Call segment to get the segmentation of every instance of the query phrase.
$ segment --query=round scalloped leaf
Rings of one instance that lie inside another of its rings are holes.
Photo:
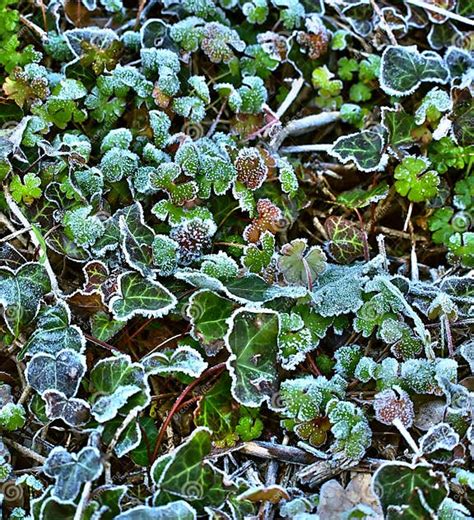
[[[281,255],[278,260],[278,266],[286,281],[291,284],[300,285],[311,288],[314,282],[317,278],[326,268],[326,256],[319,246],[314,246],[307,249],[307,241],[304,239],[295,239],[281,248]]]

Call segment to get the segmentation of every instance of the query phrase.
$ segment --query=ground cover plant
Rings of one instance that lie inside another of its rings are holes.
[[[470,518],[474,509],[474,275],[474,202],[473,5],[467,0],[139,0],[0,0],[0,311],[0,506],[4,519],[72,520],[315,519],[398,518],[456,520]]]

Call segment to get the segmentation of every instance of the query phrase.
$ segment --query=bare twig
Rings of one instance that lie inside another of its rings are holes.
[[[278,119],[282,119],[281,118],[291,105],[298,95],[304,83],[304,79],[302,76],[292,81],[291,89],[283,102],[277,110],[275,114]]]
[[[34,460],[40,464],[44,465],[46,458],[40,455],[34,451],[6,437],[2,437],[3,442],[23,455],[28,458]]]
[[[312,463],[316,461],[316,458],[311,454],[299,448],[263,441],[244,442],[240,448],[240,452],[252,456],[267,459],[275,459],[287,463],[303,465]]]
[[[406,0],[408,4],[410,4],[423,9],[434,12],[443,16],[463,23],[474,27],[474,20],[472,20],[456,13],[449,11],[438,6],[437,5],[428,3],[422,0]]]
[[[284,147],[280,149],[280,152],[284,154],[300,153],[307,152],[326,152],[332,148],[333,144],[309,144],[307,145],[299,145]]]

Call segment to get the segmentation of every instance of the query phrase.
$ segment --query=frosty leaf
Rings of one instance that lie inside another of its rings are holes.
[[[168,375],[172,375],[176,373],[183,374],[196,378],[200,376],[208,366],[199,352],[189,346],[183,345],[172,351],[154,353],[144,358],[143,365],[147,374],[152,375],[158,375],[163,377]]]
[[[186,316],[190,319],[192,327],[191,332],[192,337],[199,341],[205,347],[207,355],[213,355],[223,347],[224,341],[223,339],[227,331],[228,326],[227,321],[232,312],[234,305],[231,301],[218,295],[211,291],[204,289],[194,293],[191,297],[188,305],[186,309]]]
[[[285,158],[281,158],[277,160],[277,164],[279,171],[279,180],[281,184],[281,188],[284,193],[288,194],[290,198],[294,197],[298,190],[299,186],[298,179],[296,175],[293,167],[289,161]]]
[[[27,380],[31,387],[41,394],[48,390],[55,390],[64,394],[68,397],[73,397],[76,393],[80,383],[86,371],[86,362],[84,356],[70,349],[64,349],[54,354],[49,354],[39,353],[33,356],[27,365],[26,374]]]
[[[200,271],[209,276],[217,278],[223,282],[230,281],[237,277],[239,269],[238,264],[230,257],[225,253],[220,251],[216,254],[205,255],[201,264]]]
[[[165,235],[156,235],[153,240],[152,249],[153,263],[157,268],[158,274],[161,276],[171,276],[175,271],[177,267],[177,255],[178,245],[176,242]]]
[[[380,422],[387,425],[392,425],[395,419],[396,419],[402,423],[405,428],[412,426],[414,415],[414,410],[413,403],[407,393],[399,387],[394,387],[394,390],[385,390],[377,394],[374,398],[373,407],[374,407],[376,419]]]
[[[379,171],[384,169],[388,161],[388,156],[384,152],[385,142],[383,136],[379,133],[369,130],[365,130],[361,132],[339,137],[328,152],[331,156],[335,157],[344,164],[353,161],[359,170],[364,172]]]
[[[269,266],[274,254],[275,243],[275,239],[273,235],[267,231],[262,234],[260,238],[261,249],[255,244],[246,245],[242,259],[242,264],[247,268],[249,272],[256,273],[260,273]]]
[[[249,189],[253,191],[261,187],[268,174],[268,168],[265,162],[264,157],[258,148],[250,147],[248,148],[242,148],[239,152],[234,162],[237,173],[237,180],[243,184]]]
[[[140,392],[140,387],[133,384],[122,385],[115,389],[115,390],[112,394],[99,397],[94,403],[91,409],[91,412],[95,420],[100,423],[104,423],[110,421],[115,418],[119,410],[124,407],[132,396],[134,396]]]
[[[326,270],[319,278],[317,287],[313,289],[312,296],[316,311],[324,317],[331,316],[336,316],[350,312],[355,312],[363,305],[362,294],[362,289],[365,283],[368,279],[366,269],[370,270],[370,263],[363,267],[361,265],[345,266],[329,264]]]
[[[415,121],[417,125],[423,124],[427,118],[430,120],[435,120],[439,118],[442,113],[452,111],[452,101],[449,95],[444,91],[435,86],[426,96],[425,96],[421,104],[416,111],[415,116]]]
[[[201,48],[212,63],[227,63],[234,57],[233,48],[239,51],[243,51],[245,47],[245,43],[240,38],[236,31],[217,22],[211,22],[206,24],[203,31],[203,35],[201,43]]]
[[[380,86],[388,95],[403,96],[411,94],[418,88],[421,83],[426,81],[440,83],[446,83],[449,79],[449,72],[445,64],[438,54],[432,51],[419,52],[416,46],[387,46],[382,55],[382,59],[380,73]]]
[[[69,308],[64,302],[60,302],[52,307],[47,307],[40,313],[37,324],[37,327],[24,346],[22,350],[22,354],[33,355],[40,353],[56,354],[61,350],[67,348],[81,353],[85,347],[85,339],[79,327],[70,324],[71,317]]]
[[[452,451],[459,443],[459,435],[448,423],[439,423],[431,427],[419,440],[420,449],[423,454],[428,454],[433,453],[439,450],[445,450]]]
[[[0,268],[0,303],[3,308],[3,316],[9,330],[17,337],[20,332],[21,328],[26,324],[31,322],[37,315],[41,299],[50,289],[50,281],[44,267],[38,263],[26,263],[15,271],[7,267]]]
[[[415,520],[423,520],[436,511],[448,493],[448,488],[445,476],[441,473],[433,470],[431,466],[423,464],[410,464],[402,462],[390,462],[383,465],[376,471],[373,477],[373,489],[380,501],[385,514],[390,514],[401,516],[408,514]]]
[[[389,188],[386,182],[382,181],[378,185],[371,189],[355,188],[351,190],[343,192],[336,198],[337,202],[347,207],[352,209],[365,207],[371,204],[374,204],[386,198],[388,194]]]
[[[84,247],[92,245],[104,232],[104,226],[100,219],[96,216],[91,214],[93,209],[92,206],[83,206],[66,212],[63,221],[66,231],[78,246]]]
[[[336,442],[333,447],[334,452],[343,451],[347,457],[357,460],[361,459],[364,455],[371,443],[372,433],[367,420],[362,410],[352,403],[334,399],[327,404],[326,412],[332,425],[331,431],[335,438]]]
[[[153,505],[157,506],[168,503],[176,498],[184,499],[200,513],[204,507],[219,507],[225,500],[229,492],[234,490],[234,486],[227,486],[224,482],[224,475],[209,462],[205,458],[211,453],[211,432],[206,428],[198,427],[181,445],[171,452],[157,459],[151,469],[151,474],[157,490],[153,498]]]
[[[196,511],[186,502],[182,500],[178,500],[158,507],[140,506],[135,507],[124,512],[115,517],[115,520],[196,520]]]
[[[163,112],[159,111],[149,111],[150,125],[153,131],[155,145],[159,148],[164,148],[166,145],[170,137],[169,131],[171,124],[169,117]]]
[[[226,363],[232,378],[232,394],[237,401],[246,406],[257,407],[269,398],[275,390],[278,378],[276,361],[277,353],[278,315],[273,311],[268,310],[254,311],[239,308],[229,319],[229,329],[225,339],[225,344],[231,355]]]
[[[64,393],[53,390],[49,390],[44,392],[42,396],[46,404],[46,414],[51,421],[60,419],[69,426],[76,428],[85,424],[88,422],[90,415],[90,405],[82,399],[74,398],[67,398]]]
[[[281,297],[294,298],[299,298],[305,296],[308,292],[302,287],[285,287],[269,284],[262,278],[254,274],[241,277],[237,277],[224,283],[218,279],[196,270],[188,269],[182,269],[175,272],[175,277],[188,283],[196,287],[224,293],[228,298],[239,303],[246,304],[250,303],[261,304]]]
[[[326,268],[326,257],[320,247],[314,246],[307,248],[307,241],[304,239],[295,239],[281,248],[281,255],[278,260],[278,266],[286,281],[291,284],[302,285],[311,289],[313,283],[317,278]]]
[[[324,224],[329,240],[326,244],[327,251],[332,258],[339,263],[347,264],[364,254],[365,242],[364,232],[357,225],[350,221],[341,217],[333,216],[327,218]]]
[[[362,348],[358,345],[348,345],[339,348],[335,353],[334,356],[336,363],[334,367],[335,372],[345,378],[349,378],[354,376],[354,372],[359,362],[362,357]]]
[[[122,240],[122,249],[126,260],[129,265],[141,273],[144,277],[152,277],[152,271],[151,267],[152,261],[152,245],[154,238],[154,233],[143,221],[141,216],[140,222],[133,219],[126,219],[125,216],[119,216],[119,227]],[[140,209],[141,207],[138,203]]]
[[[323,376],[319,376],[316,378],[312,376],[307,376],[282,382],[280,389],[278,401],[271,403],[274,408],[285,416],[300,421],[310,421],[323,413],[327,404],[333,397],[344,397],[346,383],[342,378],[336,376],[330,380]]]
[[[416,128],[415,119],[413,115],[407,113],[402,109],[399,110],[387,107],[382,107],[382,124],[387,130],[389,135],[388,142],[393,148],[401,148],[413,146],[414,140],[412,133]]]
[[[159,317],[165,315],[176,306],[177,301],[173,294],[158,282],[144,278],[140,274],[132,272],[127,272],[119,276],[118,282],[119,286],[119,294],[110,299],[109,308],[116,320],[125,321],[136,315],[140,315],[152,317]]]
[[[294,370],[298,364],[304,360],[307,352],[311,351],[315,346],[312,340],[312,334],[310,330],[306,328],[303,320],[298,314],[294,313],[289,314],[283,313],[279,314],[280,330],[278,336],[278,358],[283,368],[287,370]]]
[[[100,452],[96,448],[88,447],[83,448],[77,453],[72,454],[62,447],[55,447],[49,454],[43,468],[44,473],[48,476],[55,479],[55,483],[52,491],[53,495],[63,501],[73,501],[77,496],[83,483],[96,480],[101,474],[103,469]]]
[[[91,332],[94,337],[102,341],[107,342],[111,338],[115,336],[126,324],[126,322],[116,320],[112,319],[108,313],[101,311],[99,311],[92,316],[90,320],[91,328]]]
[[[25,424],[26,420],[25,411],[24,407],[20,404],[16,404],[12,402],[9,402],[4,405],[0,405],[0,431],[5,430],[11,432],[18,429],[22,428]]]
[[[469,366],[472,373],[474,374],[474,341],[469,341],[461,345],[460,349],[460,353],[462,357],[466,360]]]
[[[395,187],[398,193],[406,197],[413,202],[422,202],[434,197],[438,192],[438,187],[440,180],[436,171],[432,170],[426,171],[430,165],[429,161],[422,157],[407,156],[395,169],[394,177],[398,180],[395,183]]]

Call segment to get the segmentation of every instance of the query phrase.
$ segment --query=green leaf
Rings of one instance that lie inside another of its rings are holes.
[[[421,520],[435,514],[441,504],[448,494],[448,488],[446,477],[440,472],[434,471],[431,465],[423,464],[410,464],[402,462],[393,462],[382,465],[375,473],[373,477],[373,488],[381,503],[385,513],[390,515],[403,517],[408,519]]]
[[[0,303],[3,308],[3,316],[9,330],[17,337],[23,326],[33,321],[37,314],[41,300],[46,293],[51,290],[50,281],[46,271],[44,267],[37,263],[26,263],[15,271],[7,267],[0,268]]]
[[[0,407],[0,431],[5,430],[11,432],[21,428],[25,425],[26,419],[26,415],[24,407],[20,404],[16,404],[12,402],[10,402]]]
[[[161,506],[156,507],[142,506],[138,506],[128,510],[114,517],[114,520],[196,520],[196,511],[186,502],[182,500],[177,500]]]
[[[176,374],[183,374],[195,378],[199,377],[208,367],[208,363],[204,361],[200,353],[191,347],[185,345],[181,345],[174,350],[166,352],[159,352],[153,353],[144,358],[143,363],[146,373],[150,375],[169,376]]]
[[[277,358],[278,316],[274,311],[268,310],[254,311],[245,309],[236,310],[229,321],[229,331],[225,338],[226,346],[231,355],[227,362],[227,366],[232,379],[232,395],[241,404],[252,407],[256,407],[269,399],[276,389],[278,379],[276,358]]]
[[[339,137],[328,152],[331,156],[335,157],[344,164],[353,161],[359,170],[364,172],[379,171],[383,170],[388,161],[388,156],[383,152],[385,145],[383,136],[379,133],[369,130],[364,131]]]
[[[260,240],[261,249],[255,244],[246,245],[242,259],[242,263],[250,273],[260,273],[269,266],[274,254],[275,243],[275,239],[274,235],[267,231],[262,234]]]
[[[91,326],[91,332],[93,336],[99,340],[106,342],[117,334],[121,330],[123,329],[126,323],[122,321],[112,319],[108,313],[101,311],[99,311],[92,316],[90,320]]]
[[[286,281],[290,284],[302,285],[310,289],[317,278],[326,268],[326,256],[319,246],[313,246],[308,249],[306,239],[295,239],[281,248],[281,254],[278,259],[278,266]]]
[[[140,274],[130,271],[120,275],[118,279],[119,290],[119,294],[112,297],[109,303],[109,308],[116,320],[125,321],[136,315],[141,315],[147,317],[160,317],[165,315],[176,306],[177,302],[176,297],[171,292],[158,282],[144,278]]]
[[[227,331],[228,327],[227,321],[231,314],[234,307],[234,303],[227,299],[220,296],[209,290],[204,289],[196,292],[190,298],[189,303],[186,309],[186,315],[190,320],[192,326],[191,333],[192,337],[198,341],[205,348],[207,355],[215,355],[224,345],[224,337]]]
[[[431,163],[423,157],[407,156],[395,169],[394,177],[398,180],[395,183],[395,188],[400,195],[405,196],[412,202],[420,202],[428,200],[436,196],[440,182],[437,172],[433,170],[427,171]]]
[[[388,95],[395,96],[405,96],[414,92],[419,86],[423,82],[427,81],[441,83],[446,83],[449,79],[449,71],[441,58],[434,51],[425,51],[421,53],[418,51],[416,46],[390,46],[386,47],[382,55],[382,59],[380,71],[380,86]]]
[[[24,202],[26,204],[32,204],[35,199],[41,199],[42,191],[40,187],[41,183],[41,179],[33,172],[29,172],[22,179],[17,175],[14,176],[10,183],[9,188],[13,199],[18,203]]]
[[[388,142],[392,147],[398,148],[409,147],[414,144],[413,132],[417,127],[414,116],[405,112],[403,109],[397,109],[386,107],[382,107],[382,124],[387,130],[389,135]]]
[[[205,459],[211,452],[211,432],[206,428],[198,427],[181,445],[171,452],[157,459],[151,469],[152,478],[157,490],[153,498],[153,505],[157,506],[166,504],[176,498],[184,499],[200,513],[203,512],[204,506],[217,508],[223,504],[229,493],[235,490],[233,486],[226,487],[224,480],[224,475]]]
[[[342,205],[351,209],[362,208],[367,206],[370,204],[374,204],[386,198],[390,189],[386,181],[382,181],[377,186],[368,189],[358,188],[358,187],[348,191],[343,192],[339,195],[337,197],[336,201]]]

